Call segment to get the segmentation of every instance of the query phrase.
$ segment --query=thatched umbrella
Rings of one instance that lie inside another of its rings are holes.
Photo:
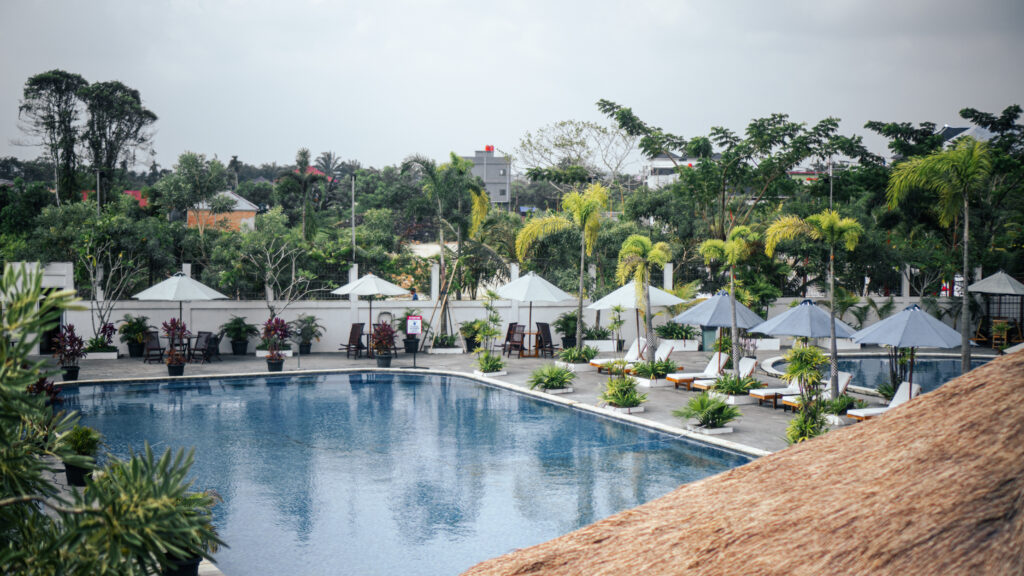
[[[661,498],[553,540],[479,564],[465,573],[475,576],[515,574],[567,575],[572,574],[873,574],[913,575],[958,574],[1024,574],[1024,413],[1024,352],[999,358],[873,420],[837,430],[718,475],[688,484]]]

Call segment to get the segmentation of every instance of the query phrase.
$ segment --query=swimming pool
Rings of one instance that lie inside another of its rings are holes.
[[[748,462],[750,458],[464,379],[435,375],[358,373],[86,386],[65,391],[69,408],[81,410],[84,423],[102,430],[110,453],[125,455],[148,439],[158,453],[168,447],[196,447],[196,462],[192,470],[197,489],[215,488],[225,499],[215,512],[215,524],[231,547],[216,554],[219,567],[229,576],[254,574],[452,574],[513,549],[542,542],[667,493],[675,487]]]
[[[961,375],[961,358],[947,358],[925,357],[918,355],[915,361],[913,379],[914,383],[922,386],[922,393],[933,391],[943,384]],[[837,362],[838,370],[853,373],[852,385],[870,388],[877,388],[878,384],[889,381],[889,362],[888,357],[844,357],[840,356]],[[972,359],[972,369],[983,365],[989,359]]]

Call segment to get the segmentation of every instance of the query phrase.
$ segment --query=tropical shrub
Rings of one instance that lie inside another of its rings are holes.
[[[562,314],[556,318],[552,325],[556,332],[564,337],[575,337],[577,329],[577,321],[578,317],[576,311],[570,311]],[[584,331],[586,331],[586,325],[584,324]]]
[[[575,373],[565,368],[560,367],[553,364],[547,364],[533,371],[527,380],[531,390],[538,387],[545,389],[563,389],[570,386],[576,375]]]
[[[608,328],[597,326],[592,327],[587,327],[584,332],[584,339],[589,340],[607,340],[611,338],[614,332]]]
[[[256,336],[260,334],[258,327],[245,321],[245,317],[240,317],[232,315],[231,319],[227,322],[221,325],[219,329],[232,341],[246,341],[251,337]]]
[[[290,325],[278,316],[274,316],[266,321],[263,326],[262,337],[268,351],[266,359],[271,361],[284,359],[284,355],[280,352],[281,348],[291,335]]]
[[[697,331],[695,327],[689,325],[669,322],[665,324],[655,327],[655,332],[660,338],[676,340],[686,340],[695,338]]]
[[[661,361],[639,362],[635,363],[632,369],[632,373],[637,376],[645,378],[663,378],[676,370],[676,363],[670,360],[663,360]]]
[[[876,391],[888,401],[890,401],[894,396],[896,392],[896,388],[891,381],[884,381],[879,383],[876,389]]]
[[[488,350],[481,350],[477,357],[476,362],[481,372],[486,373],[500,372],[505,366],[504,362],[500,354],[495,354]]]
[[[848,395],[844,394],[823,403],[823,409],[827,414],[838,415],[844,415],[850,408],[863,408],[867,407],[867,403],[862,400],[856,399]]]
[[[724,426],[742,415],[738,408],[727,403],[704,392],[698,396],[691,398],[684,408],[672,412],[674,416],[685,419],[696,419],[699,426],[706,428],[719,428]]]
[[[370,339],[370,345],[376,355],[382,355],[380,356],[390,355],[391,350],[394,345],[395,330],[387,323],[381,323],[376,325]]]
[[[638,393],[635,381],[631,378],[621,376],[612,378],[607,382],[605,391],[601,394],[600,399],[616,407],[625,408],[630,408],[638,406],[647,400],[647,395]]]
[[[97,335],[89,339],[86,348],[86,352],[116,352],[117,348],[112,345],[113,336],[116,332],[114,325],[108,322],[101,326]]]
[[[60,440],[65,446],[76,454],[83,456],[95,457],[102,440],[102,435],[96,430],[90,427],[76,424],[69,432],[61,436]]]
[[[601,365],[601,370],[602,370],[611,376],[622,375],[626,373],[627,363],[623,358],[606,362]]]
[[[559,354],[559,359],[564,362],[575,363],[587,363],[598,355],[598,350],[590,346],[564,348]]]
[[[313,340],[319,341],[323,334],[324,326],[320,325],[316,316],[312,315],[301,315],[290,324],[290,332],[296,336],[301,344],[311,344]]]
[[[146,316],[134,316],[126,313],[122,320],[122,324],[118,328],[118,332],[122,343],[136,342],[140,343],[144,341],[145,334],[148,330],[148,322],[149,318]]]
[[[811,410],[805,409],[798,412],[788,425],[786,431],[786,439],[789,444],[794,444],[802,442],[822,434],[827,430],[824,415],[821,410]]]
[[[723,374],[716,379],[712,387],[715,392],[728,395],[747,395],[751,389],[761,388],[765,385],[753,377],[738,377],[732,374]]]
[[[53,356],[58,359],[59,365],[63,367],[77,366],[79,360],[87,355],[84,345],[84,340],[76,334],[75,327],[71,324],[63,325],[55,338],[53,338],[54,351]]]
[[[435,348],[450,348],[455,347],[456,337],[454,334],[438,334],[434,336],[432,346]]]

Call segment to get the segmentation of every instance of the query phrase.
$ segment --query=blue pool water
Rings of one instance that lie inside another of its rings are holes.
[[[367,373],[92,386],[66,391],[69,407],[82,411],[84,423],[100,429],[111,453],[124,456],[148,440],[159,453],[167,448],[196,447],[195,488],[217,490],[225,500],[215,511],[215,524],[231,547],[216,554],[219,566],[229,576],[249,574],[455,574],[482,560],[549,539],[657,497],[683,484],[749,462],[748,458],[464,379],[448,377]]]
[[[913,379],[914,383],[921,385],[923,393],[933,391],[943,384],[961,375],[961,360],[957,358],[930,358],[918,356],[915,361]],[[889,361],[887,357],[839,357],[837,364],[840,371],[850,372],[854,375],[850,385],[860,386],[868,388],[877,388],[878,384],[889,381]],[[988,359],[972,359],[972,369],[983,365]]]

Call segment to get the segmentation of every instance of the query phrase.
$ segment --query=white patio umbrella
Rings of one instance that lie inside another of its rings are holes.
[[[529,302],[528,329],[532,324],[532,302],[558,302],[573,299],[573,296],[565,292],[538,275],[531,271],[527,274],[494,290],[501,298],[523,302]]]
[[[227,296],[187,276],[181,272],[177,272],[172,276],[131,297],[143,301],[179,301],[179,321],[182,315],[182,301],[206,301],[218,299],[229,299]]]
[[[632,281],[615,290],[604,297],[587,306],[587,309],[596,310],[606,310],[618,306],[625,309],[636,309],[637,334],[640,335],[639,314],[639,305],[635,281]],[[672,306],[684,303],[684,300],[664,290],[650,286],[650,308]],[[643,357],[643,350],[640,357]]]
[[[810,299],[805,299],[798,305],[789,309],[775,317],[749,329],[748,331],[771,335],[781,335],[812,338],[830,337],[830,314],[816,305]],[[854,329],[837,319],[836,324],[836,338],[849,338],[855,333]]]
[[[334,290],[330,293],[338,295],[361,296],[387,296],[406,295],[410,292],[371,273]],[[372,318],[372,299],[369,302],[369,323],[368,328],[371,332],[373,325]]]
[[[961,334],[929,314],[915,304],[894,315],[884,319],[855,333],[852,337],[854,342],[865,344],[886,345],[898,348],[916,348],[920,347],[953,348],[961,345]],[[911,354],[909,373],[909,380],[913,385],[914,354]]]

